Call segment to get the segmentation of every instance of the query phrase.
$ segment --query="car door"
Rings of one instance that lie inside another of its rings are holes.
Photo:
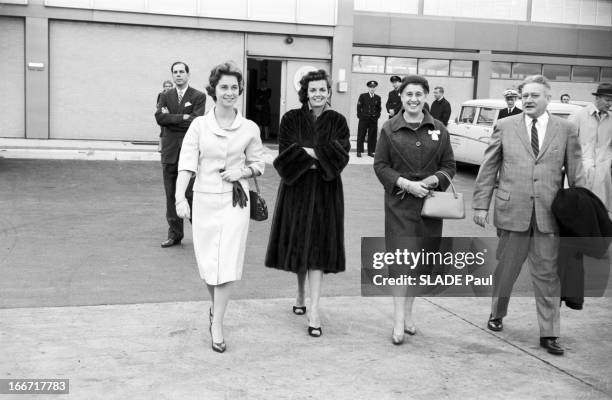
[[[448,128],[450,136],[451,143],[456,161],[468,163],[471,158],[470,153],[471,131],[474,126],[478,109],[476,106],[462,106],[460,113],[455,122],[456,123],[449,124]]]

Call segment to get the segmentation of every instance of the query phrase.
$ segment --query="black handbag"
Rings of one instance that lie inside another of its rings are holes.
[[[252,177],[257,191],[249,190],[250,208],[250,218],[256,221],[265,221],[268,217],[268,209],[265,201],[261,195],[260,189],[256,178],[254,169],[251,167],[249,167],[252,173]]]

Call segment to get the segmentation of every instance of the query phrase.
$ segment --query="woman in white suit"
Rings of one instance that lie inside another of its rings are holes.
[[[248,178],[263,174],[265,165],[263,147],[258,126],[253,122],[243,117],[235,105],[243,89],[243,78],[239,69],[229,61],[213,68],[209,78],[208,94],[214,99],[215,105],[206,115],[196,118],[190,126],[183,140],[178,169],[176,207],[178,217],[189,218],[189,206],[184,194],[191,176],[195,174],[192,221],[194,248],[200,276],[206,283],[212,302],[209,312],[212,349],[220,354],[227,349],[223,337],[223,320],[229,297],[231,282],[241,279],[249,223],[250,209],[246,201],[249,189]]]

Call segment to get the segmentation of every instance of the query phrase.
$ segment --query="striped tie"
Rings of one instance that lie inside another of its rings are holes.
[[[181,103],[182,99],[183,96],[181,92],[177,92],[178,94],[178,101],[179,105]]]
[[[531,134],[531,144],[533,152],[536,158],[538,158],[537,157],[539,153],[539,144],[537,126],[536,128],[537,119],[533,119],[532,121]]]

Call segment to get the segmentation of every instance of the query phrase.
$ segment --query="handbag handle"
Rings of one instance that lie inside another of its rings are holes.
[[[252,178],[255,184],[257,194],[260,195],[260,190],[256,177],[255,171],[251,166],[247,167],[250,169],[252,174]]]
[[[436,171],[444,175],[448,180],[450,184],[453,194],[456,199],[458,198],[458,195],[456,191],[455,187],[449,174],[444,171],[440,170],[441,171]]]

